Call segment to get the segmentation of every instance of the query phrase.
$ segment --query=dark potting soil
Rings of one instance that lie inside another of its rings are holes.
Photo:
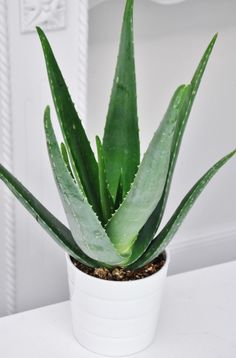
[[[87,274],[94,277],[106,280],[117,281],[125,281],[136,280],[148,277],[160,270],[163,266],[166,260],[165,254],[161,254],[155,259],[150,263],[139,269],[133,271],[128,269],[122,268],[118,268],[120,267],[110,269],[102,267],[96,268],[87,267],[87,266],[79,262],[73,258],[71,258],[72,262],[78,269]]]

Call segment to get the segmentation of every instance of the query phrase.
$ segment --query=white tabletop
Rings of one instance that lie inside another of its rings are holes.
[[[169,277],[166,284],[158,330],[155,341],[148,349],[131,357],[141,358],[236,358],[236,262],[231,262]],[[0,358],[7,358],[97,358],[102,357],[89,352],[80,346],[73,337],[70,319],[70,311],[68,302],[61,303],[6,317],[0,318]]]

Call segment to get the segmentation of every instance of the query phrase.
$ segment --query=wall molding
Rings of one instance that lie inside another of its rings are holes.
[[[180,3],[184,1],[187,1],[185,0],[148,0],[155,3],[159,5],[171,5]],[[101,4],[109,0],[90,0],[90,2],[89,7],[92,8]]]
[[[181,241],[173,242],[170,246],[171,255],[172,257],[170,270],[170,274],[175,273],[196,269],[207,266],[221,263],[232,260],[236,260],[235,244],[236,242],[236,227],[234,228],[215,232],[207,233],[204,235],[194,236],[187,239],[182,239]]]
[[[232,228],[234,229],[212,232],[202,235],[197,235],[193,236],[188,239],[184,239],[175,243],[174,240],[171,246],[173,251],[177,252],[189,248],[196,246],[200,246],[202,247],[211,245],[217,242],[223,242],[228,238],[230,238],[235,237],[235,241],[236,239],[236,228]]]
[[[9,46],[8,21],[7,0],[0,0],[0,115],[2,139],[2,162],[11,172],[13,168],[13,157],[12,134],[12,121],[11,98],[11,89],[10,66]],[[5,292],[6,314],[11,314],[15,312],[16,308],[16,275],[15,252],[15,223],[14,200],[12,195],[4,185],[3,205],[4,215],[3,231],[5,248],[5,265],[6,269],[5,274]]]
[[[13,138],[12,107],[11,82],[10,53],[10,47],[8,13],[8,0],[0,0],[0,112],[1,134],[1,162],[9,171],[14,172]],[[3,282],[4,286],[3,299],[4,306],[3,311],[4,314],[12,314],[16,312],[16,301],[17,296],[16,287],[16,254],[15,231],[15,210],[14,206],[15,200],[11,193],[3,183],[3,196],[1,202],[3,210],[3,225],[1,229],[3,240],[4,263]],[[76,6],[77,12],[73,15],[77,18],[76,35],[78,39],[78,45],[77,49],[78,63],[77,71],[78,77],[78,109],[82,119],[86,124],[86,114],[87,104],[86,100],[87,94],[87,50],[88,28],[88,0],[78,0]],[[33,23],[29,27],[25,22],[23,32],[30,32],[31,26],[40,25],[39,18],[36,16]],[[46,2],[50,5],[64,4],[63,12],[67,4],[66,0]],[[31,2],[21,0],[21,6]],[[44,1],[34,1],[34,4],[41,3]],[[50,29],[55,29],[61,27],[57,26]]]
[[[88,51],[88,0],[78,0],[78,28],[77,32],[78,34],[78,71],[78,98],[77,109],[80,117],[83,122],[83,124],[86,128],[87,114],[87,73]]]

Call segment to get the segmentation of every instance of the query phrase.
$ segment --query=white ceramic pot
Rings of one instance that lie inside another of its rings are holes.
[[[156,273],[146,278],[133,281],[107,281],[87,275],[75,267],[67,255],[67,263],[74,335],[81,345],[89,350],[99,354],[111,356],[122,356],[132,354],[142,350],[148,346],[152,341],[155,335],[157,324],[163,287],[167,271],[169,260],[169,253],[167,252],[165,265]]]

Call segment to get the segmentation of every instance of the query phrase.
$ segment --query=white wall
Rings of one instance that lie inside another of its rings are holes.
[[[225,153],[235,147],[235,114],[236,76],[235,71],[236,55],[235,2],[214,0],[188,1],[177,6],[162,7],[146,0],[135,0],[135,24],[139,111],[142,142],[142,149],[146,147],[166,107],[171,94],[178,84],[189,80],[205,46],[214,32],[219,30],[220,38],[211,60],[192,114],[180,155],[167,212],[167,218],[186,191],[208,166]],[[37,37],[34,33],[22,33],[20,23],[20,5],[24,1],[8,0],[9,34],[9,47],[11,76],[13,131],[13,163],[15,175],[54,213],[64,221],[64,216],[52,177],[46,150],[42,118],[44,107],[49,101],[50,96],[42,54]],[[234,186],[236,176],[235,159],[218,175],[196,204],[175,240],[172,264],[172,272],[183,270],[235,258],[235,214],[234,205],[236,197]],[[21,205],[15,202],[16,284],[16,303],[18,311],[28,309],[63,300],[68,298],[64,254],[29,215]],[[107,107],[115,62],[123,1],[110,0],[90,10],[89,69],[89,90],[88,97],[89,113],[88,128],[92,138],[97,133],[101,134]],[[63,1],[66,5],[65,27],[59,30],[47,32],[75,102],[78,96],[78,0]],[[4,236],[1,231],[0,244],[0,315],[6,314],[6,299],[5,290],[6,276]],[[0,200],[0,228],[3,224],[2,200]],[[2,197],[4,185],[0,184],[0,197]],[[96,0],[90,0],[91,5],[95,5]]]
[[[236,111],[235,107],[236,93],[236,27],[234,15],[236,11],[236,1],[223,1],[189,0],[178,5],[164,6],[142,0],[136,0],[134,18],[138,105],[142,148],[144,152],[166,108],[171,95],[178,85],[189,81],[205,48],[215,32],[219,31],[219,37],[196,99],[182,145],[164,221],[168,219],[185,194],[202,174],[217,160],[236,146]],[[213,180],[200,197],[177,234],[172,245],[173,258],[171,268],[172,273],[195,268],[236,258],[236,213],[235,209],[236,197],[235,183],[236,179],[236,159],[233,159]],[[102,136],[116,59],[123,1],[107,1],[91,10],[90,21],[88,84],[88,128],[92,138],[97,134]]]
[[[51,102],[51,98],[42,51],[38,37],[35,32],[22,33],[21,29],[25,19],[21,16],[20,6],[27,2],[13,0],[8,2],[9,43],[11,88],[11,100],[13,135],[13,159],[14,173],[31,192],[61,220],[65,221],[63,210],[55,187],[47,154],[45,137],[43,129],[43,113],[45,106]],[[14,227],[15,234],[16,272],[16,309],[20,311],[64,300],[68,297],[67,283],[64,253],[43,230],[21,205],[16,200]],[[63,71],[66,80],[69,84],[71,95],[77,102],[78,92],[78,29],[79,21],[78,2],[73,0],[58,2],[64,5],[65,19],[64,26],[60,28],[62,24],[55,13],[50,10],[49,15],[56,29],[48,32],[48,36]],[[4,235],[2,231],[0,241],[0,315],[6,313],[6,273],[1,266],[5,264],[6,251],[4,244]],[[35,1],[32,6],[41,5],[41,1]],[[0,216],[0,224],[3,225],[2,210]],[[36,16],[35,24],[39,23]],[[53,109],[53,117],[55,120],[55,113]],[[4,190],[1,182],[0,189]]]

